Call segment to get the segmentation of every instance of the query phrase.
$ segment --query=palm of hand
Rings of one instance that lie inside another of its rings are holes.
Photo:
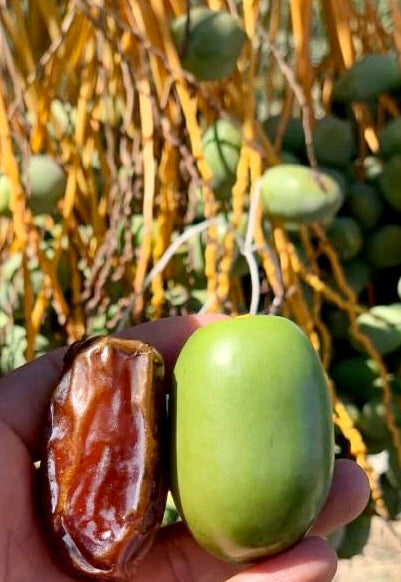
[[[9,582],[79,582],[64,573],[57,565],[49,549],[42,531],[34,468],[29,448],[37,449],[40,426],[48,395],[59,375],[61,367],[61,354],[46,357],[0,380],[0,432],[0,579]],[[256,577],[262,582],[281,582],[285,580],[295,582],[320,582],[331,580],[335,570],[335,560],[333,553],[323,540],[311,537],[305,539],[292,549],[249,568],[222,562],[205,553],[193,540],[181,523],[161,529],[151,550],[140,564],[138,571],[131,582],[221,582],[228,579],[232,582],[251,582]],[[324,535],[355,518],[366,504],[368,493],[365,475],[352,463],[345,461],[338,463],[328,501],[313,529],[313,534]],[[205,320],[179,318],[136,327],[131,336],[153,343],[165,356],[170,367],[183,341],[195,327],[203,324]],[[33,387],[29,379],[33,376],[41,380]],[[176,342],[168,332],[172,326]]]
[[[67,582],[69,579],[55,567],[42,534],[37,513],[38,507],[35,498],[34,469],[30,455],[23,443],[6,425],[0,423],[0,464],[3,474],[0,480],[0,513],[1,517],[0,540],[0,548],[2,575],[2,579],[9,581],[20,580],[26,582],[36,582],[40,580],[44,582]]]

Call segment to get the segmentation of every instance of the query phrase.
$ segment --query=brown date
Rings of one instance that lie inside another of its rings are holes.
[[[77,575],[124,582],[135,569],[137,562],[148,550],[161,523],[167,495],[164,446],[166,407],[163,385],[164,370],[162,357],[154,348],[139,341],[100,337],[82,341],[72,345],[66,354],[63,375],[51,398],[44,454],[42,459],[44,512],[49,539],[66,567]]]

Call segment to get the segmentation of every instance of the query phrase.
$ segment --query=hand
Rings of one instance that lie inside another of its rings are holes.
[[[58,349],[0,379],[0,579],[9,582],[75,582],[63,572],[49,552],[41,532],[39,511],[35,496],[33,460],[39,458],[41,433],[49,396],[60,378],[64,349]],[[132,582],[261,582],[325,582],[333,579],[336,568],[336,556],[330,546],[321,538],[354,519],[363,509],[368,501],[369,489],[365,474],[355,463],[346,460],[336,461],[332,488],[326,503],[310,534],[293,548],[279,555],[271,557],[250,567],[222,562],[203,551],[194,541],[181,522],[161,529],[152,548],[140,564],[138,571]],[[164,356],[168,375],[185,340],[195,329],[219,316],[182,316],[143,324],[124,332],[124,337],[139,339],[155,346]]]

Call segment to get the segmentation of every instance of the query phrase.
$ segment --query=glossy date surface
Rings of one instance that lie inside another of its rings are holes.
[[[46,527],[52,543],[65,565],[76,574],[107,580],[125,581],[133,571],[138,560],[147,551],[162,520],[166,497],[166,481],[163,450],[166,408],[163,386],[163,361],[158,351],[139,341],[102,337],[89,339],[73,345],[66,354],[64,373],[50,400],[48,428],[42,464]]]

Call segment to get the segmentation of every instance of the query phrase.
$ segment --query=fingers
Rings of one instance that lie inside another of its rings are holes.
[[[35,458],[38,454],[41,438],[41,433],[48,403],[49,396],[59,380],[63,366],[63,357],[67,348],[62,348],[53,351],[20,368],[0,379],[0,418],[18,434]],[[160,351],[165,360],[167,375],[170,374],[176,358],[184,342],[197,328],[223,316],[215,315],[190,315],[168,318],[142,324],[124,331],[118,335],[132,339],[138,339],[151,344]]]
[[[161,530],[158,538],[131,582],[178,582],[214,582],[218,581],[241,582],[286,582],[327,582],[333,579],[336,569],[336,555],[330,546],[323,540],[319,538],[307,538],[286,552],[270,557],[252,566],[221,561],[201,549],[188,534],[182,524],[176,524]]]
[[[336,461],[331,488],[325,504],[320,514],[311,530],[310,535],[319,535],[324,536],[331,533],[343,525],[352,521],[361,513],[368,503],[370,492],[369,483],[366,474],[357,464],[350,460],[342,459]]]
[[[304,540],[288,551],[268,559],[240,573],[229,579],[229,582],[279,582],[330,582],[334,577],[337,567],[337,558],[334,550],[323,539],[310,537]]]
[[[369,496],[369,486],[365,473],[352,460],[336,460],[331,489],[323,509],[307,538],[290,550],[259,563],[243,571],[244,565],[232,564],[218,560],[204,551],[198,546],[182,524],[176,524],[161,529],[152,548],[141,565],[137,575],[132,582],[144,582],[151,579],[155,582],[174,582],[184,580],[188,582],[209,581],[252,582],[256,579],[265,582],[297,581],[308,582],[323,582],[331,580],[334,575],[336,564],[334,551],[323,540],[310,536],[326,535],[353,520],[366,506]]]
[[[148,553],[140,564],[138,569],[131,582],[213,582],[226,580],[245,567],[243,565],[233,564],[219,560],[200,548],[182,523],[178,523],[162,528],[158,533],[155,542]]]

